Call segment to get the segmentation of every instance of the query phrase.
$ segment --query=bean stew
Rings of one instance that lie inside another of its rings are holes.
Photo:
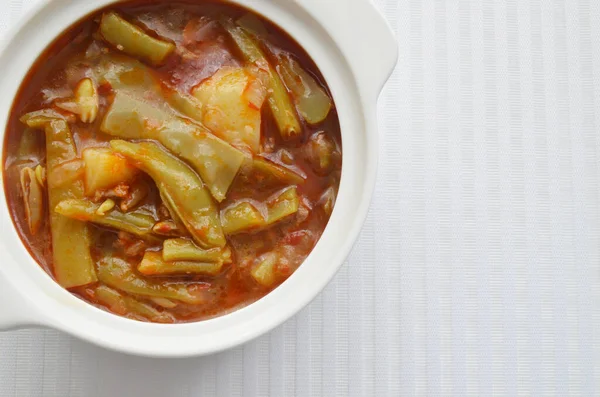
[[[339,120],[330,92],[319,70],[304,50],[282,30],[259,15],[230,4],[212,1],[123,1],[87,17],[65,32],[43,53],[29,72],[14,103],[5,138],[4,165],[5,190],[13,221],[27,249],[48,274],[78,297],[102,309],[134,320],[164,323],[193,322],[225,314],[261,299],[292,275],[314,248],[331,217],[341,176],[342,153]]]

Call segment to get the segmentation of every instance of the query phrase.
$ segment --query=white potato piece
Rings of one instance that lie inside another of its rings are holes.
[[[89,148],[84,150],[82,155],[84,163],[85,173],[85,191],[86,195],[93,195],[95,192],[112,188],[122,183],[126,183],[132,181],[138,173],[137,169],[123,157],[118,155],[108,148]]]
[[[202,103],[204,113],[202,122],[216,135],[235,145],[243,145],[248,147],[255,153],[259,153],[260,149],[261,125],[261,109],[267,96],[267,89],[255,73],[248,68],[242,67],[225,67],[193,89],[193,95]]]

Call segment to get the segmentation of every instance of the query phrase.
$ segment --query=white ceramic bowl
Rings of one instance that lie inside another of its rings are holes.
[[[14,229],[7,207],[4,188],[0,189],[0,219],[2,226],[0,245],[0,330],[38,326],[54,328],[103,347],[136,355],[159,357],[179,357],[203,355],[221,351],[246,342],[273,329],[295,314],[316,297],[342,265],[358,235],[367,213],[375,182],[378,157],[377,100],[381,90],[396,64],[398,51],[396,42],[386,22],[368,0],[232,0],[265,16],[283,28],[303,46],[314,59],[328,82],[336,103],[341,123],[344,161],[338,199],[330,222],[317,246],[302,266],[282,285],[263,299],[243,309],[221,317],[197,323],[170,325],[150,324],[133,321],[102,311],[75,297],[55,283],[31,257]],[[115,2],[115,0],[42,0],[40,4],[18,23],[0,53],[0,140],[4,142],[5,129],[13,100],[25,75],[36,59],[49,44],[68,27],[95,10]]]

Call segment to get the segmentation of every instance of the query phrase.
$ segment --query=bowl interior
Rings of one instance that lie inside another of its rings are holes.
[[[207,354],[226,349],[249,340],[277,326],[297,312],[314,298],[332,278],[347,256],[365,218],[374,182],[377,144],[376,131],[368,131],[358,89],[346,59],[339,46],[300,3],[276,0],[250,1],[233,1],[263,15],[284,29],[309,53],[327,80],[336,104],[340,120],[344,158],[338,199],[329,223],[316,247],[299,269],[281,286],[254,304],[221,317],[196,323],[165,325],[136,322],[107,313],[73,296],[55,283],[31,257],[12,225],[4,193],[4,188],[0,189],[0,220],[11,227],[3,227],[0,245],[5,254],[0,271],[0,283],[9,283],[19,296],[15,296],[15,305],[22,305],[27,317],[23,322],[29,325],[41,325],[60,329],[78,337],[114,350],[141,355],[173,357]],[[12,103],[27,72],[44,49],[67,28],[90,13],[114,2],[113,0],[65,0],[60,2],[48,1],[33,11],[21,23],[0,55],[0,75],[11,77],[0,80],[0,86],[4,95],[0,96],[0,137],[4,143],[4,135]]]

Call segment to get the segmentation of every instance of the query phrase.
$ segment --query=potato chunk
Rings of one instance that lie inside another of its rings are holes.
[[[132,181],[138,173],[138,170],[123,157],[118,155],[108,148],[89,148],[83,151],[83,158],[85,170],[85,192],[88,196],[92,195],[97,191],[113,188],[118,184]]]
[[[203,123],[214,133],[225,140],[236,145],[243,144],[248,146],[253,152],[258,153],[260,149],[261,119],[261,109],[266,98],[267,91],[261,80],[248,68],[234,67],[224,67],[210,78],[204,81],[193,90],[193,94],[204,106]]]

